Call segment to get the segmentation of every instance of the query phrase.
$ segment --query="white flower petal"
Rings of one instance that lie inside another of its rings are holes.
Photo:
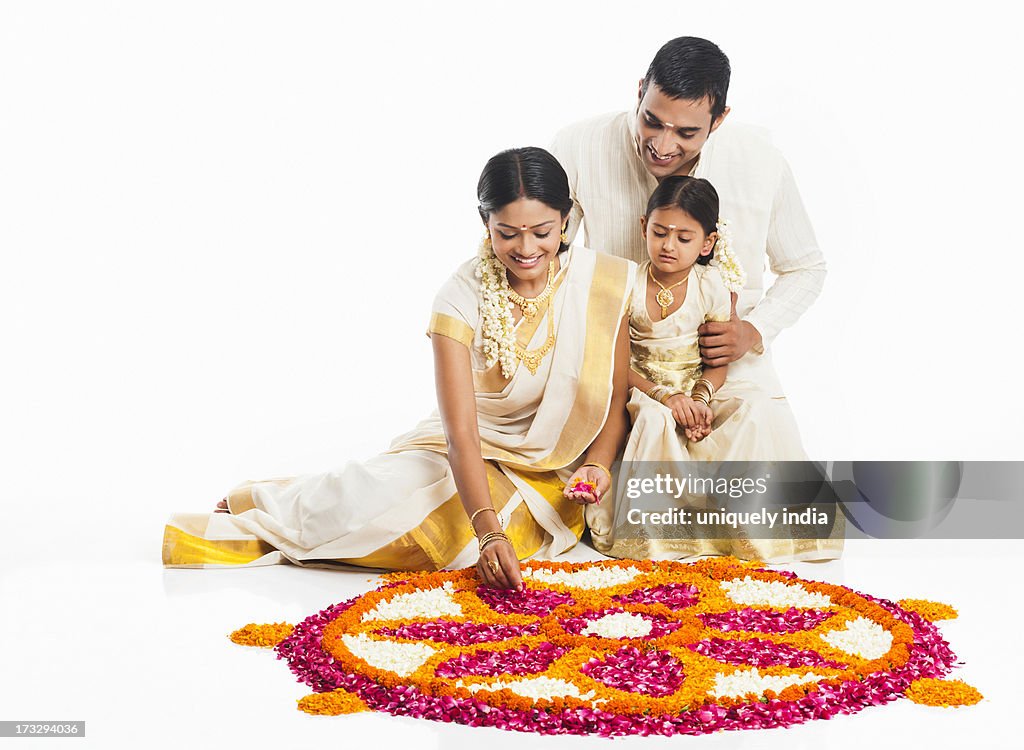
[[[445,615],[462,615],[462,608],[452,597],[454,590],[452,583],[448,581],[438,588],[424,589],[396,595],[389,600],[381,600],[374,609],[363,614],[361,621],[401,619],[402,620],[419,617],[434,618]]]
[[[648,636],[652,629],[652,622],[637,614],[629,612],[619,612],[605,615],[598,619],[591,621],[581,633],[585,635],[596,635],[606,638],[638,638]]]
[[[893,638],[891,633],[876,622],[860,616],[855,620],[848,622],[846,628],[842,630],[831,630],[820,637],[832,646],[849,654],[866,659],[879,659],[891,650]]]
[[[575,571],[568,571],[525,568],[523,572],[524,576],[546,584],[560,584],[576,588],[592,590],[611,587],[628,583],[641,574],[641,571],[631,566],[626,568],[615,567],[603,568],[594,566]]]
[[[748,577],[721,582],[721,586],[731,600],[740,604],[779,607],[802,607],[806,608],[831,606],[831,599],[826,595],[809,592],[800,584],[788,584],[777,581],[763,581]]]
[[[714,684],[710,692],[717,697],[741,697],[749,693],[761,695],[767,690],[772,690],[777,693],[791,685],[824,679],[823,675],[812,673],[801,675],[787,675],[781,676],[761,675],[756,668],[748,670],[741,670],[728,675],[721,673],[716,674]]]
[[[419,643],[399,643],[391,641],[379,641],[368,638],[363,632],[357,635],[345,634],[340,638],[351,653],[373,667],[393,672],[404,677],[413,673],[435,653],[436,649]]]

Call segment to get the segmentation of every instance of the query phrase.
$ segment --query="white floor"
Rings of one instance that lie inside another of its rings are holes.
[[[903,700],[856,714],[780,730],[723,733],[694,738],[617,738],[544,737],[371,714],[317,718],[297,711],[294,703],[309,692],[271,652],[234,646],[225,635],[248,622],[291,622],[376,585],[372,574],[281,566],[244,570],[164,570],[153,555],[140,554],[137,561],[114,562],[116,550],[83,555],[78,563],[55,561],[48,555],[5,554],[0,580],[0,667],[0,721],[86,720],[87,737],[72,746],[137,747],[351,748],[356,747],[470,748],[573,747],[677,747],[683,743],[708,748],[790,748],[901,747],[957,748],[982,742],[991,747],[1020,747],[1014,736],[1024,691],[1014,685],[1022,661],[1018,639],[1022,613],[1018,570],[1024,560],[1024,542],[851,542],[842,561],[787,566],[802,576],[838,583],[885,598],[926,598],[954,604],[961,616],[940,626],[963,665],[952,674],[981,689],[987,699],[974,707],[955,709],[928,708]],[[592,549],[579,546],[564,559],[599,559]],[[21,739],[13,747],[52,744],[53,739]]]

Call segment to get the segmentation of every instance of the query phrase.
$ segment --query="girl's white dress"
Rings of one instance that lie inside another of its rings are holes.
[[[617,480],[616,498],[606,497],[599,506],[587,506],[587,519],[595,546],[602,553],[619,558],[653,558],[670,559],[699,555],[732,554],[742,558],[775,561],[836,558],[841,555],[843,543],[841,527],[827,539],[737,539],[649,538],[628,521],[630,501],[622,490],[632,472],[652,473],[655,461],[663,465],[666,472],[685,477],[688,461],[807,461],[797,426],[788,409],[772,408],[771,397],[755,383],[728,377],[712,399],[713,421],[711,434],[698,442],[689,442],[668,408],[634,388],[628,404],[632,427],[623,455],[623,464]],[[697,328],[706,321],[729,321],[731,309],[731,295],[715,266],[693,265],[685,291],[685,298],[680,307],[664,319],[652,320],[645,305],[650,261],[645,261],[637,271],[630,303],[631,368],[652,382],[688,393],[702,373]],[[683,496],[676,507],[706,508],[707,498],[703,496]]]

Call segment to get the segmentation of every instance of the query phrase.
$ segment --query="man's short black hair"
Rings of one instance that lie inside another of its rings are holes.
[[[653,59],[644,78],[641,89],[641,98],[647,91],[652,82],[670,98],[698,101],[706,97],[710,99],[712,116],[717,117],[724,113],[731,71],[729,60],[719,47],[710,41],[696,37],[678,37],[664,44]]]

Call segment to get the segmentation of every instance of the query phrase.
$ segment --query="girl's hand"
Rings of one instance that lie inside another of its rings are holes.
[[[697,408],[704,405],[700,402],[696,402],[688,396],[681,394],[677,394],[666,399],[664,405],[670,409],[674,417],[679,425],[686,428],[694,428],[703,423],[703,418],[698,416],[700,413]]]
[[[692,442],[698,442],[708,436],[712,430],[713,411],[705,404],[701,401],[693,400],[694,410],[698,420],[694,426],[685,428],[684,432],[688,440]]]
[[[595,466],[581,466],[573,475],[567,483],[563,491],[563,496],[581,504],[591,504],[598,503],[611,486],[606,473]]]
[[[503,539],[495,539],[487,544],[480,553],[476,567],[478,576],[483,584],[490,587],[504,589],[519,590],[523,588],[520,564],[516,554],[510,542]]]

